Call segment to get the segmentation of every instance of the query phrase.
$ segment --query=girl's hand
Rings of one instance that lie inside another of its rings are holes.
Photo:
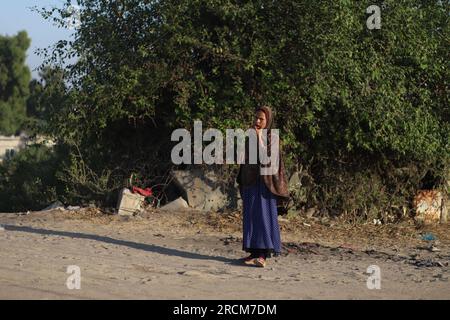
[[[258,129],[256,126],[255,129],[256,131],[259,144],[264,148],[266,147],[266,143],[264,143],[262,135],[263,133],[263,129]]]
[[[263,129],[256,126],[254,128],[256,131],[256,133],[259,141],[260,139],[261,141]]]

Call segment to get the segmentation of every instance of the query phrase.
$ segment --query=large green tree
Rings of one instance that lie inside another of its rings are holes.
[[[11,135],[17,133],[22,127],[26,117],[26,103],[29,93],[29,83],[31,78],[31,74],[26,62],[26,53],[30,45],[30,40],[25,31],[21,31],[15,36],[0,36],[0,134]]]
[[[53,134],[49,130],[52,126],[48,123],[53,120],[53,114],[57,114],[66,101],[67,88],[64,79],[63,69],[57,68],[51,68],[47,66],[41,69],[39,73],[40,79],[33,79],[29,84],[29,89],[30,93],[26,103],[27,109],[27,115],[28,119],[27,124],[27,129],[31,132],[48,136]]]
[[[76,30],[74,42],[59,41],[48,58],[58,63],[76,55],[77,61],[66,69],[71,88],[59,110],[52,115],[51,130],[57,138],[75,143],[98,170],[105,167],[136,168],[142,163],[168,163],[170,132],[177,127],[191,128],[194,119],[201,119],[205,125],[219,128],[246,127],[251,118],[254,107],[261,103],[270,103],[276,111],[290,167],[303,165],[311,182],[306,205],[320,205],[340,212],[349,211],[369,214],[374,206],[381,212],[408,205],[415,189],[423,187],[438,187],[448,170],[450,153],[449,132],[449,5],[449,1],[389,0],[377,2],[381,12],[381,29],[368,29],[366,22],[370,15],[366,11],[373,1],[282,0],[278,1],[184,0],[139,1],[135,0],[80,0],[82,26]],[[42,12],[46,18],[54,17],[64,26],[68,17],[66,7]]]

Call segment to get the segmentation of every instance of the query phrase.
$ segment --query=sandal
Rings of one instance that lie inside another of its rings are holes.
[[[260,257],[255,259],[254,260],[254,264],[258,267],[262,267],[263,269],[266,265],[266,259],[264,257]]]
[[[243,259],[244,264],[249,265],[255,265],[255,257],[252,255],[249,256]]]

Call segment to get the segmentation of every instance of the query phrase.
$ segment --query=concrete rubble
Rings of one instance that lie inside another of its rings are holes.
[[[202,169],[193,169],[195,170],[184,171],[180,170],[172,172],[175,184],[182,190],[183,196],[186,199],[189,206],[194,209],[204,211],[219,211],[227,208],[230,204],[230,196],[225,192],[222,184],[221,184],[219,179],[214,172],[201,170]],[[236,186],[236,193],[238,193],[238,189]]]
[[[189,206],[187,202],[181,197],[179,197],[179,198],[167,204],[160,208],[160,210],[167,211],[183,211],[189,209]]]
[[[57,210],[61,210],[61,211],[65,210],[65,208],[63,204],[59,201],[57,201],[53,203],[40,211],[44,212],[43,211]]]

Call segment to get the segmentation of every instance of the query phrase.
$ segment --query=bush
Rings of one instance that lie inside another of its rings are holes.
[[[47,206],[58,199],[58,193],[60,193],[63,187],[56,178],[56,172],[61,164],[54,151],[44,145],[32,145],[22,150],[12,157],[4,161],[0,166],[0,212],[12,212],[32,210],[40,210]]]
[[[345,213],[364,218],[383,215],[407,207],[416,190],[423,187],[442,188],[450,166],[450,134],[449,91],[445,84],[448,78],[449,3],[440,1],[388,0],[382,2],[382,30],[369,30],[366,26],[366,10],[373,1],[228,1],[224,0],[206,1],[157,1],[144,5],[139,1],[80,1],[82,25],[76,32],[75,42],[59,42],[48,59],[58,62],[73,55],[83,57],[66,69],[64,75],[71,86],[53,112],[46,130],[63,143],[74,141],[83,154],[84,163],[96,173],[119,172],[124,176],[146,165],[145,174],[150,177],[160,174],[170,166],[170,133],[177,127],[192,128],[193,120],[202,119],[204,127],[229,128],[249,126],[255,107],[263,103],[271,104],[275,110],[290,173],[300,164],[306,169],[311,180],[306,205],[323,207],[338,214]],[[67,11],[56,9],[43,14],[47,18],[54,17],[64,25]]]

